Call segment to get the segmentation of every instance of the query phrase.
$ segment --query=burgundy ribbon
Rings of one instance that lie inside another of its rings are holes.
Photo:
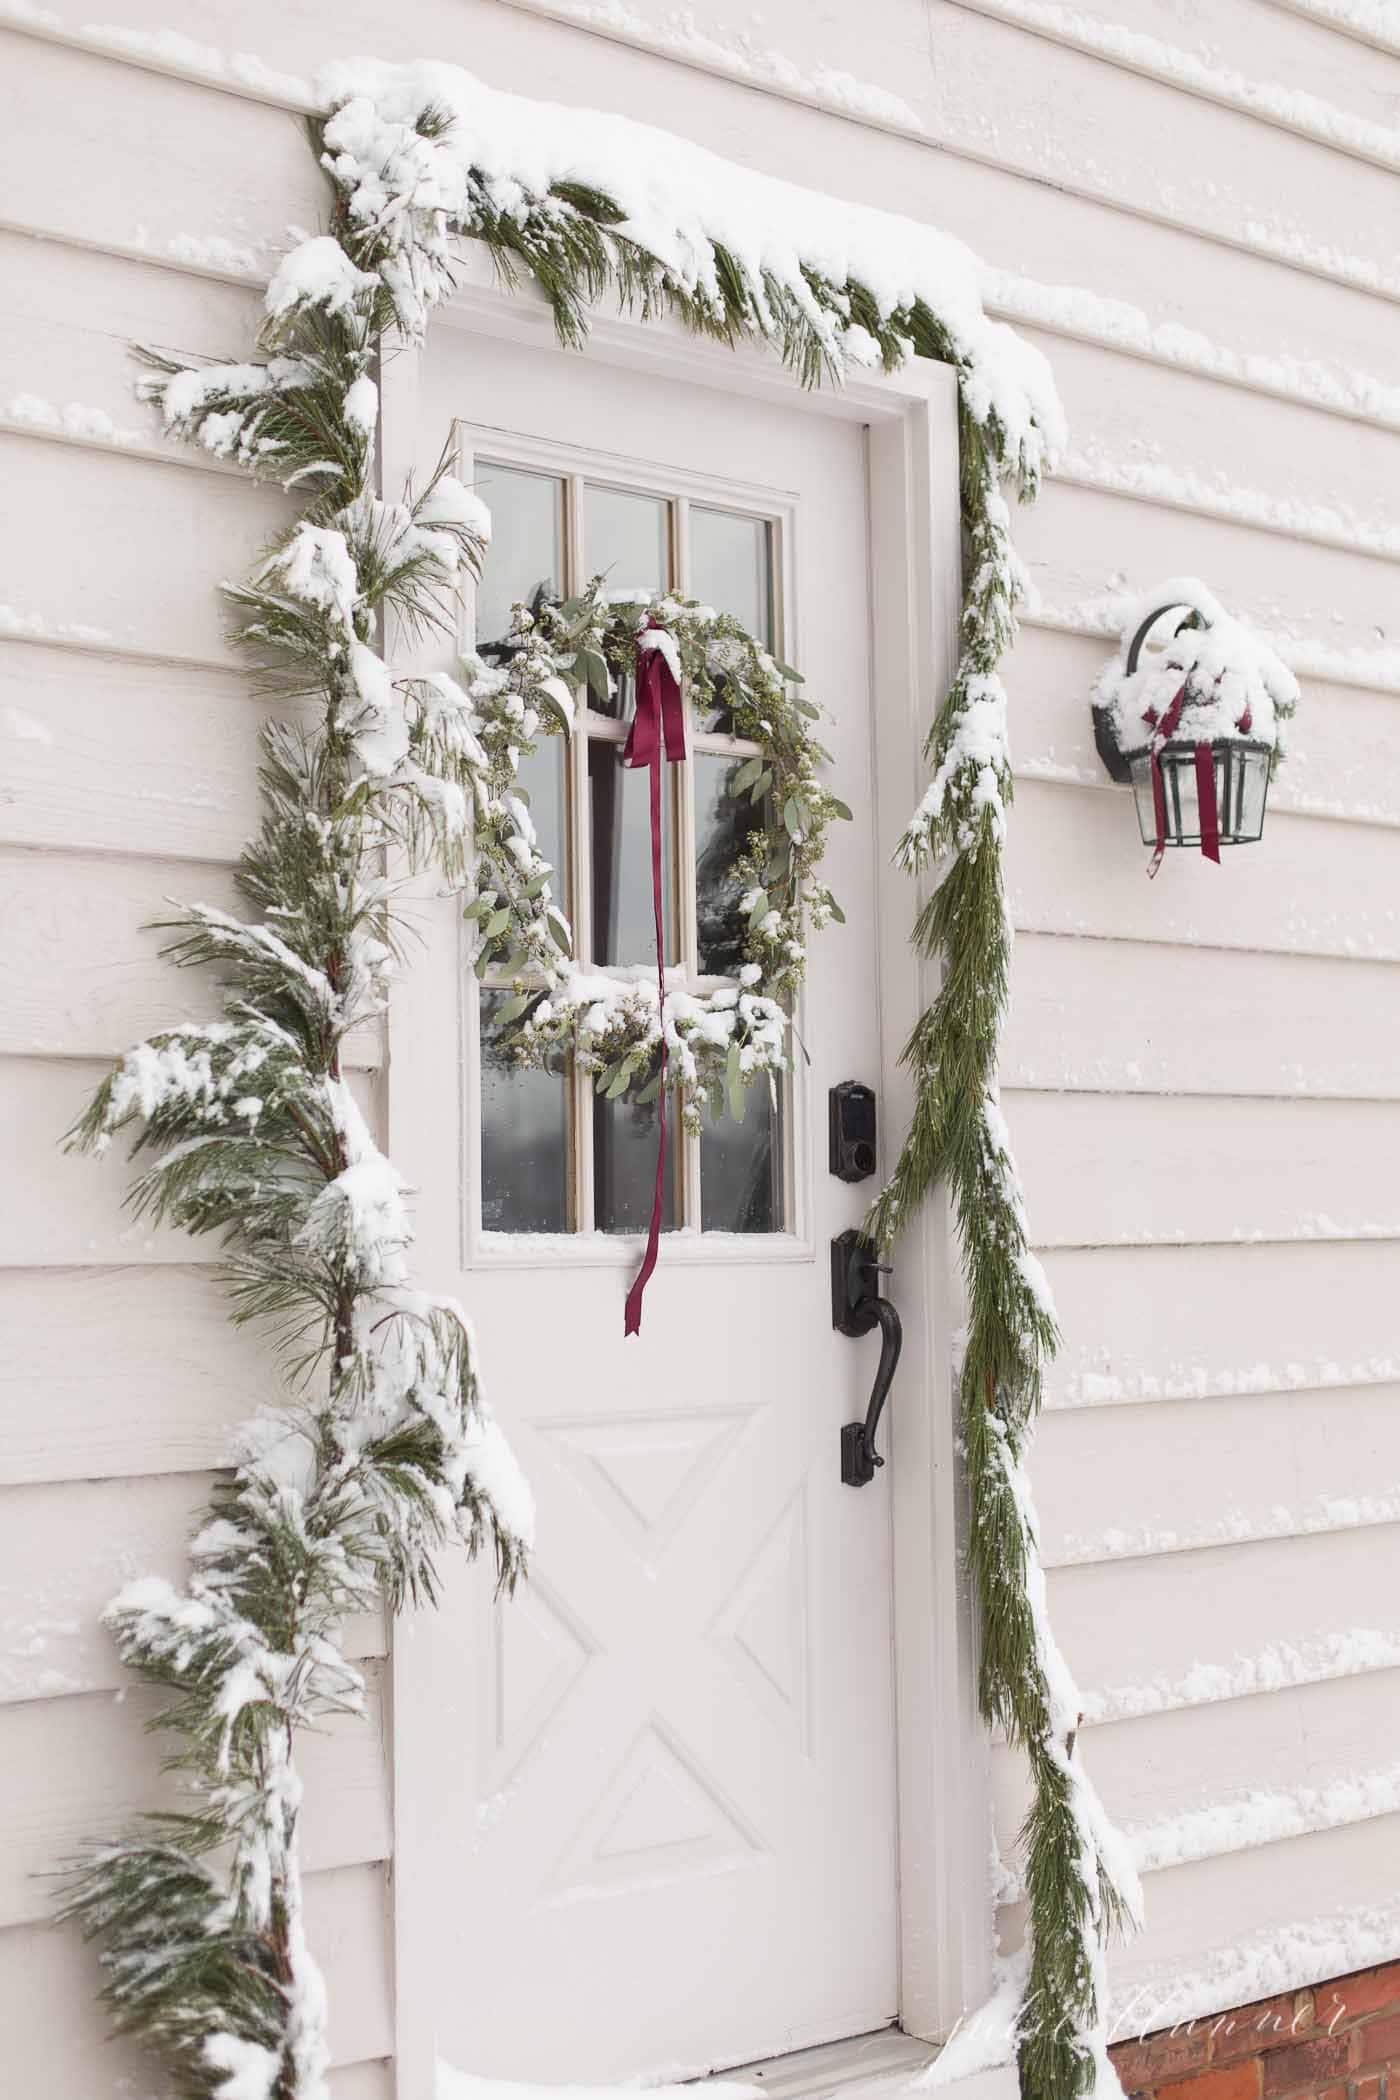
[[[650,824],[660,1035],[659,1139],[653,1201],[647,1245],[642,1263],[626,1298],[624,1331],[627,1336],[640,1332],[643,1293],[657,1262],[667,1147],[667,1052],[664,1027],[665,980],[661,817],[662,743],[666,760],[674,765],[685,757],[685,728],[681,689],[673,669],[661,647],[638,645],[635,711],[623,752],[623,765],[650,768]],[[649,616],[644,631],[663,632],[660,622]]]
[[[1166,820],[1165,794],[1160,765],[1159,751],[1179,725],[1185,693],[1184,685],[1177,693],[1165,715],[1155,724],[1150,751],[1150,764],[1156,832],[1154,852],[1147,870],[1149,877],[1157,875],[1165,850]],[[1201,834],[1200,847],[1202,855],[1219,865],[1220,859],[1220,832],[1213,752],[1209,741],[1198,741],[1193,747]]]

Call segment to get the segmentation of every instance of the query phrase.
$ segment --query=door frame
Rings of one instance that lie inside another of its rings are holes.
[[[905,1331],[900,1386],[888,1414],[893,1540],[900,2026],[935,2044],[990,1993],[992,1915],[989,1743],[977,1712],[975,1616],[962,1564],[967,1512],[957,1450],[953,1344],[964,1315],[950,1205],[941,1192],[922,1208],[896,1251],[893,1287]],[[891,1140],[912,1118],[914,1086],[898,1055],[939,984],[939,967],[912,950],[908,935],[930,885],[895,868],[894,847],[923,786],[926,729],[957,662],[962,602],[956,373],[948,366],[917,358],[896,374],[855,374],[843,388],[804,389],[769,351],[706,342],[675,321],[596,315],[585,350],[563,353],[860,422],[868,427],[869,543],[881,1063],[882,1169],[892,1165]],[[416,1193],[416,1269],[426,1279],[457,1271],[463,1220],[454,1176],[440,1169],[460,1155],[462,1084],[456,987],[410,961],[395,986],[388,1017],[382,1105],[392,1154]],[[393,1714],[390,1766],[395,1834],[431,1800],[442,1816],[475,1816],[470,1713],[453,1714],[441,1680],[433,1686],[431,1612],[397,1621],[389,1648]],[[392,1876],[398,2100],[423,2100],[433,2090],[433,2006],[455,1983],[440,1972],[441,1914],[432,1892]],[[553,316],[535,288],[502,289],[483,250],[470,249],[455,292],[433,325],[553,347]],[[399,346],[381,370],[380,485],[393,494],[424,471],[418,399],[422,348]],[[387,652],[400,673],[426,661],[422,645],[390,632]],[[411,894],[426,919],[453,914],[452,903],[421,884]],[[424,1043],[437,1044],[432,1079],[425,1085]],[[459,1127],[444,1129],[443,1100],[451,1098]],[[454,1566],[443,1586],[452,1595],[464,1577]],[[395,1044],[410,1042],[415,1054],[396,1061]]]

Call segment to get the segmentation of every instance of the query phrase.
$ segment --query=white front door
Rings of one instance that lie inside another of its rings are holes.
[[[538,1497],[538,1546],[516,1598],[493,1603],[484,1574],[452,1575],[441,1612],[405,1631],[399,1660],[397,1901],[416,1920],[400,1963],[437,1930],[438,2048],[462,2069],[517,2079],[590,2081],[695,2073],[881,2027],[898,2015],[889,1473],[858,1491],[840,1483],[840,1428],[864,1412],[878,1345],[832,1332],[828,1242],[859,1219],[874,1182],[851,1188],[827,1171],[827,1089],[879,1076],[865,429],[802,409],[442,328],[423,364],[420,461],[457,425],[464,475],[491,505],[496,535],[477,605],[478,639],[502,633],[510,603],[543,583],[568,594],[600,570],[619,588],[669,586],[735,613],[803,671],[855,823],[835,826],[826,866],[847,920],[814,937],[792,1081],[776,1113],[756,1086],[742,1126],[726,1120],[675,1149],[662,1252],[638,1339],[623,1339],[623,1299],[639,1256],[655,1164],[655,1112],[595,1100],[573,1075],[509,1070],[494,1052],[491,988],[474,980],[463,928],[439,914],[414,971],[450,968],[461,1020],[394,1036],[398,1073],[460,1138],[460,1277],[424,1276],[455,1288],[475,1320],[484,1385]],[[654,961],[645,774],[620,769],[621,724],[580,701],[572,750],[543,744],[527,777],[544,849],[561,869],[580,953],[597,967]],[[689,762],[668,774],[666,877],[672,958],[715,969],[709,875],[728,771],[745,755],[693,720]]]

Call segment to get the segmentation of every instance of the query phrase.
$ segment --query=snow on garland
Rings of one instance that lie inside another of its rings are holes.
[[[332,231],[295,248],[268,286],[261,362],[160,369],[150,385],[172,431],[308,494],[306,515],[235,598],[244,642],[271,687],[314,712],[266,737],[263,828],[240,864],[249,925],[196,906],[177,929],[175,960],[221,967],[230,985],[224,1022],[174,1030],[131,1052],[96,1099],[79,1140],[98,1147],[127,1122],[157,1155],[133,1192],[142,1209],[223,1238],[233,1316],[269,1319],[306,1381],[304,1402],[254,1426],[194,1545],[189,1585],[134,1584],[107,1613],[126,1662],[170,1694],[166,1722],[199,1805],[88,1855],[68,1907],[104,1945],[105,1996],[117,2027],[151,2044],[194,2100],[324,2100],[324,1994],[301,1929],[293,1736],[306,1719],[357,1703],[358,1679],[336,1645],[336,1622],[380,1589],[393,1607],[434,1591],[433,1548],[448,1535],[494,1540],[505,1580],[519,1570],[530,1533],[529,1494],[479,1397],[462,1313],[408,1288],[402,1184],[371,1140],[340,1070],[347,1030],[382,1007],[394,957],[391,903],[378,870],[389,841],[491,885],[535,851],[508,788],[525,727],[494,679],[396,681],[374,647],[381,615],[431,621],[461,569],[479,562],[489,524],[479,503],[442,471],[415,502],[390,503],[372,488],[377,358],[391,330],[419,339],[467,238],[484,242],[505,280],[533,279],[570,344],[603,294],[718,339],[767,341],[809,383],[922,355],[951,362],[958,378],[966,568],[962,657],[927,740],[934,780],[904,839],[904,860],[939,876],[913,938],[944,961],[943,988],[906,1048],[917,1082],[915,1120],[868,1229],[888,1246],[938,1179],[948,1180],[960,1221],[970,1312],[962,1370],[963,1428],[972,1491],[971,1562],[981,1614],[980,1706],[1028,1751],[1036,1792],[1027,1827],[1029,1973],[1019,2039],[1022,2088],[1036,2100],[1073,2100],[1105,2072],[1102,1934],[1136,1900],[1134,1879],[1073,1756],[1078,1700],[1049,1630],[1025,1461],[1043,1365],[1056,1341],[1050,1294],[1033,1258],[995,1081],[1010,945],[1000,860],[1011,781],[997,660],[1012,638],[1020,581],[1001,482],[1030,498],[1062,434],[1059,405],[1040,354],[982,314],[971,252],[926,226],[747,173],[687,142],[628,121],[497,94],[454,67],[355,62],[323,76],[322,160],[336,190]],[[553,941],[547,908],[529,914],[535,961]]]

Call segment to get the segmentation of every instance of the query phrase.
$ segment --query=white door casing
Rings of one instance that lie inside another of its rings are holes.
[[[692,1238],[665,1248],[638,1341],[623,1345],[620,1306],[636,1243],[558,1242],[523,1253],[475,1231],[474,1026],[462,1027],[460,926],[452,904],[419,895],[423,939],[390,1013],[389,1117],[394,1153],[419,1188],[417,1269],[427,1282],[458,1287],[478,1321],[486,1386],[541,1493],[541,1545],[532,1579],[512,1604],[493,1609],[482,1572],[450,1568],[442,1611],[400,1623],[393,1654],[399,2092],[426,2095],[433,2046],[471,2070],[556,2079],[697,2070],[877,2025],[897,2012],[909,2031],[936,2037],[982,1989],[987,1941],[984,1760],[971,1700],[971,1632],[959,1590],[947,1338],[952,1328],[945,1219],[936,1209],[902,1246],[893,1286],[907,1329],[881,1484],[854,1492],[837,1480],[837,1425],[863,1409],[875,1345],[845,1342],[828,1328],[826,1238],[859,1217],[866,1190],[847,1190],[825,1174],[824,1089],[837,1077],[870,1077],[879,1088],[886,1163],[909,1103],[894,1057],[929,988],[906,947],[915,886],[886,872],[889,850],[918,788],[918,745],[956,638],[956,462],[951,375],[933,367],[838,394],[805,394],[767,360],[696,344],[672,328],[603,321],[584,357],[554,351],[538,301],[468,289],[424,357],[400,356],[384,372],[385,487],[427,467],[454,412],[486,456],[532,463],[553,443],[564,471],[662,476],[693,498],[743,500],[778,518],[798,602],[784,639],[817,697],[847,714],[834,784],[858,812],[834,877],[850,923],[816,940],[805,1023],[815,1072],[798,1080],[792,1231],[739,1253]],[[865,709],[848,703],[872,667],[878,697],[873,784]],[[872,649],[864,607],[866,519],[853,472],[868,486]],[[891,1575],[898,1709],[890,1713]],[[898,1733],[898,1883],[892,1773]],[[803,509],[803,481],[827,504]]]

